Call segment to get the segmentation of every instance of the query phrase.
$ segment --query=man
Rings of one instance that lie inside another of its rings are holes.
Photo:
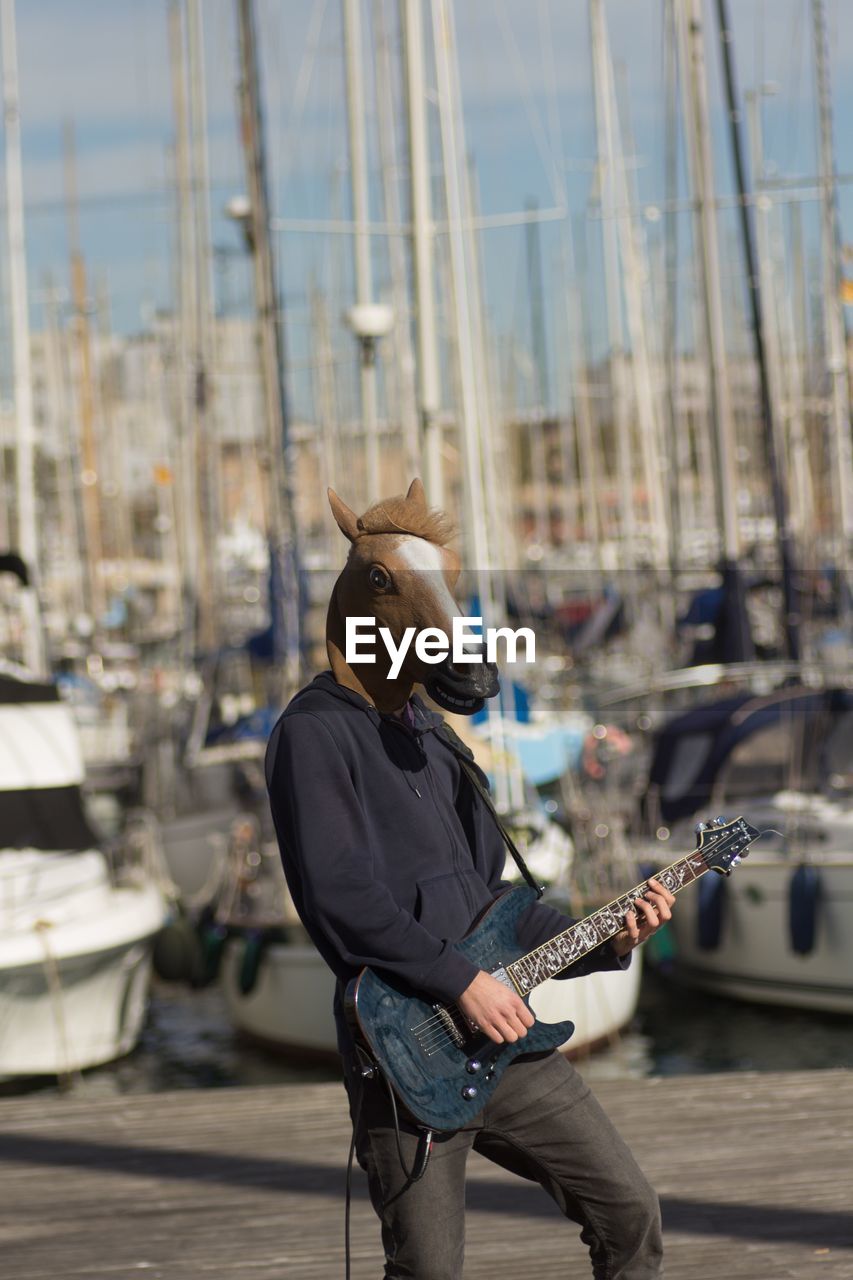
[[[597,1280],[650,1280],[661,1275],[662,1242],[657,1198],[627,1148],[573,1067],[558,1052],[521,1056],[507,1068],[488,1104],[462,1130],[437,1135],[426,1170],[418,1181],[410,1177],[420,1149],[418,1128],[401,1114],[398,1132],[383,1081],[365,1078],[341,1008],[342,988],[364,965],[389,973],[437,1001],[452,1002],[495,1043],[517,1043],[535,1020],[521,998],[453,948],[479,912],[501,892],[506,851],[496,824],[442,731],[443,720],[411,692],[418,678],[440,704],[475,708],[497,688],[495,674],[484,662],[463,670],[451,661],[426,669],[411,657],[392,681],[387,661],[357,667],[347,661],[343,640],[345,617],[371,613],[399,636],[405,625],[447,625],[458,564],[415,481],[406,497],[377,504],[359,519],[330,491],[330,501],[339,525],[352,544],[349,560],[333,591],[326,627],[331,667],[293,698],[272,734],[267,755],[267,783],[286,876],[297,909],[317,947],[339,979],[335,1008],[360,1165],[367,1171],[372,1202],[382,1224],[386,1280],[462,1280],[465,1166],[470,1149],[543,1186],[567,1217],[580,1224]],[[625,930],[573,968],[572,974],[627,966],[630,951],[669,918],[674,897],[654,880],[649,893],[627,917]],[[538,901],[520,921],[520,941],[530,950],[568,927],[570,920]]]

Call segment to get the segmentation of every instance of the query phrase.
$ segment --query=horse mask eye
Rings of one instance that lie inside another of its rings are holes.
[[[387,590],[391,582],[389,575],[382,567],[374,565],[369,572],[369,582],[371,587],[376,590],[381,591]]]

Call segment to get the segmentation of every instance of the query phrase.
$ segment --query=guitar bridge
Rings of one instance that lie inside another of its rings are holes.
[[[432,1016],[411,1030],[421,1049],[427,1057],[431,1057],[436,1053],[449,1046],[460,1048],[465,1044],[465,1034],[452,1012],[441,1005],[434,1003]]]
[[[462,1032],[449,1010],[441,1006],[434,1006],[443,1027],[453,1042],[457,1047],[461,1047],[464,1042],[464,1037]]]

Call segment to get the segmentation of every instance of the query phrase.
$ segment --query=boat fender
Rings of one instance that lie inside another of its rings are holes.
[[[725,917],[727,896],[725,878],[715,873],[703,877],[698,885],[697,908],[697,943],[700,950],[711,951],[717,949],[720,944]]]
[[[821,897],[821,882],[819,872],[814,866],[801,864],[794,871],[789,882],[789,931],[792,950],[797,954],[809,955],[815,947],[818,915]]]
[[[152,955],[153,968],[156,975],[164,981],[194,983],[201,968],[202,954],[198,936],[195,927],[185,914],[181,913],[166,923],[154,940]]]
[[[241,963],[238,981],[239,989],[242,995],[246,996],[250,995],[256,986],[264,956],[269,947],[279,939],[279,931],[275,929],[251,930],[247,935]]]
[[[218,974],[224,948],[230,932],[226,926],[213,921],[205,923],[200,923],[198,931],[200,939],[202,955],[202,962],[198,976],[193,985],[200,989],[214,982]]]

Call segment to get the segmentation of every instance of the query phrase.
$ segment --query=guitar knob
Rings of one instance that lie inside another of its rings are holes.
[[[467,1100],[473,1100],[477,1095],[478,1091],[475,1085],[466,1085],[461,1091],[462,1097]]]
[[[474,1074],[480,1071],[482,1064],[477,1058],[471,1058],[466,1063],[466,1071],[471,1074]]]

